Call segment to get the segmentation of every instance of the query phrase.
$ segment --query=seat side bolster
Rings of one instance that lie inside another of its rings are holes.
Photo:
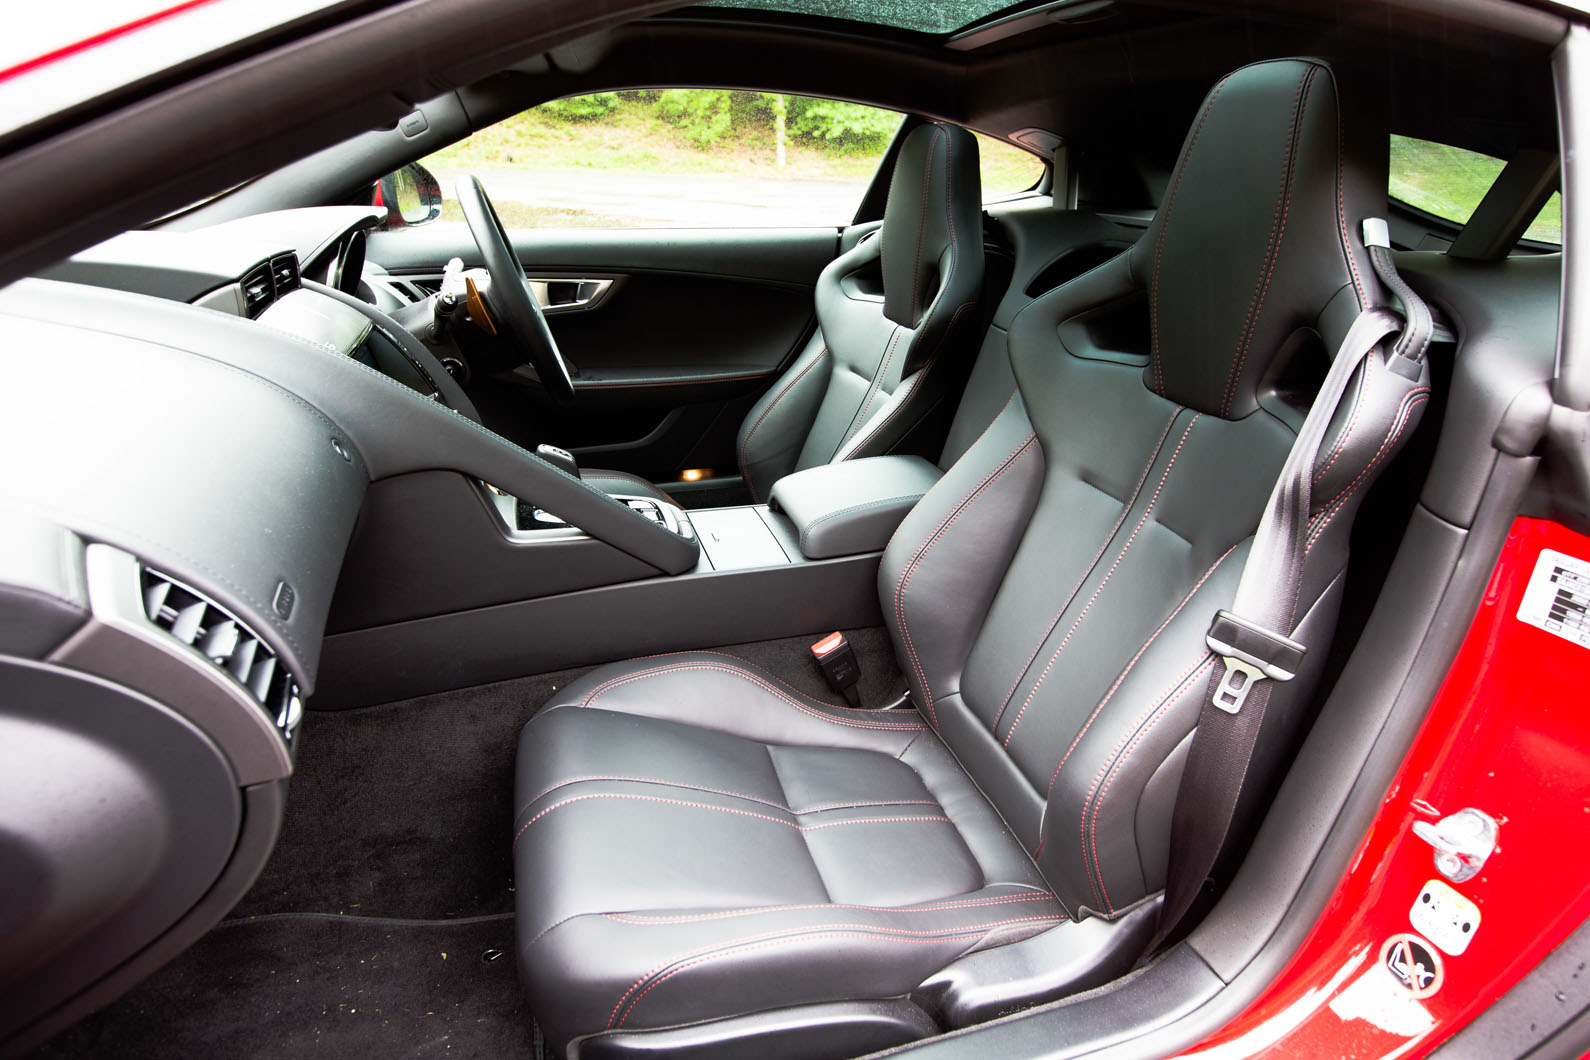
[[[956,691],[971,644],[1026,527],[1041,488],[1044,463],[1042,452],[1018,397],[1014,397],[963,458],[945,474],[905,518],[886,549],[879,571],[881,607],[918,707],[929,723],[937,727],[936,698]]]
[[[737,461],[744,481],[754,501],[764,500],[776,481],[793,470],[828,386],[833,363],[829,348],[820,332],[810,340],[807,347],[747,414],[738,433],[736,444]]]

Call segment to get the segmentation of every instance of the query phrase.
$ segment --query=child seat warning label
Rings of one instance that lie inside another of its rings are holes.
[[[1542,550],[1528,584],[1517,615],[1519,620],[1590,649],[1590,562],[1552,550]]]

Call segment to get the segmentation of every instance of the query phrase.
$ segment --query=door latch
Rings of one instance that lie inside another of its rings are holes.
[[[1434,863],[1438,872],[1452,882],[1464,882],[1477,875],[1495,848],[1498,830],[1497,821],[1476,808],[1465,808],[1436,822],[1418,821],[1412,825],[1414,834],[1434,847]]]

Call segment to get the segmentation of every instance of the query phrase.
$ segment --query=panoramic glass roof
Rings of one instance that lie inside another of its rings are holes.
[[[706,0],[699,6],[761,10],[817,16],[898,28],[933,34],[950,33],[1011,6],[1014,0]]]

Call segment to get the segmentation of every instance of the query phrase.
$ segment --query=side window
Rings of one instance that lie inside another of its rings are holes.
[[[850,223],[883,154],[903,118],[898,113],[849,103],[793,95],[708,89],[666,89],[599,93],[548,102],[501,122],[422,160],[444,185],[444,220],[463,219],[451,190],[459,172],[480,174],[507,227],[626,228],[841,226]]]
[[[1034,188],[1042,178],[1046,168],[1044,160],[1029,152],[1005,142],[975,132],[979,147],[982,194],[985,203],[1006,199]]]
[[[1390,195],[1407,204],[1459,225],[1466,224],[1504,167],[1502,159],[1447,145],[1393,134],[1390,139]],[[1560,245],[1562,239],[1561,194],[1554,192],[1524,235],[1524,239]]]

